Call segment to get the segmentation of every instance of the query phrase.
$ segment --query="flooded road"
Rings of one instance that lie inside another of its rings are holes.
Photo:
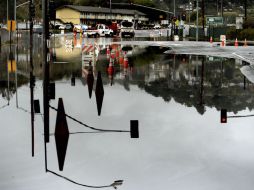
[[[124,190],[139,189],[245,189],[253,189],[253,166],[254,154],[250,150],[254,148],[253,131],[253,117],[235,118],[229,118],[226,124],[220,124],[220,109],[227,109],[228,116],[253,115],[254,85],[247,80],[240,70],[244,65],[238,60],[218,57],[170,54],[171,47],[162,47],[141,45],[113,44],[121,40],[117,38],[80,39],[69,36],[52,38],[51,45],[50,81],[55,83],[55,99],[50,100],[50,105],[54,108],[58,108],[58,99],[62,98],[66,114],[79,121],[79,123],[68,117],[67,122],[70,132],[63,171],[59,171],[58,159],[54,134],[57,117],[57,113],[54,109],[50,109],[50,142],[47,146],[47,159],[48,169],[79,183],[98,186],[112,183],[116,180],[125,180],[119,188]],[[35,113],[35,157],[31,157],[31,131],[29,61],[29,40],[25,37],[17,48],[11,47],[15,54],[17,65],[8,64],[9,46],[3,46],[1,53],[1,96],[0,100],[1,138],[0,142],[1,156],[0,172],[1,178],[0,189],[64,189],[85,189],[49,173],[45,173],[43,115]],[[42,42],[40,37],[36,37],[34,53],[34,74],[36,79],[34,89],[34,99],[39,100],[41,113],[43,113],[43,93]],[[104,130],[130,131],[130,120],[138,120],[139,128],[139,138],[130,138],[130,132],[97,132],[88,128],[83,125]],[[100,94],[102,98],[98,107],[98,98]],[[101,74],[102,83],[98,82]]]

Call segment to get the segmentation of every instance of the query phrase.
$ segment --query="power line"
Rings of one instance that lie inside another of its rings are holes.
[[[93,130],[104,132],[129,132],[131,131],[123,130],[113,130],[101,129],[92,127],[82,122],[67,114],[65,114],[65,116],[74,121],[85,127],[89,128]],[[58,109],[50,105],[49,106],[50,108],[56,111],[58,111]]]

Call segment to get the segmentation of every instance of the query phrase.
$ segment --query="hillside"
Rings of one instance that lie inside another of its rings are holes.
[[[153,7],[161,9],[173,11],[173,0],[112,0],[112,7],[116,7],[117,6],[113,3],[127,3],[131,2],[137,4]],[[56,7],[57,7],[68,4],[81,5],[98,6],[105,7],[109,7],[109,0],[55,0]],[[244,5],[244,1],[234,0],[224,0],[223,3],[223,7],[228,8],[226,7],[231,7],[237,9],[239,9],[239,7]],[[205,6],[206,12],[211,13],[215,11],[216,7],[220,8],[220,4],[217,6],[217,1],[211,0],[205,0]],[[23,6],[25,7],[20,7],[17,11],[17,18],[21,20],[28,19],[28,15],[27,6]],[[6,1],[4,0],[5,1],[0,1],[0,22],[6,22]],[[40,6],[41,0],[33,0],[35,1],[36,9],[36,17],[39,18],[41,17],[41,13]],[[189,3],[189,0],[175,0],[177,8],[180,4]],[[252,6],[254,0],[247,0],[248,6],[248,7]],[[19,4],[23,2],[26,2],[26,0],[17,0],[17,4]],[[126,8],[126,5],[123,5],[122,8]],[[10,3],[11,0],[9,0]]]

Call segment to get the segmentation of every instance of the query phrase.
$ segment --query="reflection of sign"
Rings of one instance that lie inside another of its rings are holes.
[[[209,24],[214,25],[219,24],[223,24],[223,17],[206,17],[206,23]]]
[[[67,148],[69,136],[68,124],[67,123],[65,111],[63,102],[62,98],[59,98],[58,104],[58,108],[56,121],[55,132],[55,138],[57,153],[59,168],[60,171],[64,171],[63,170],[65,159]]]
[[[16,61],[14,60],[9,60],[8,63],[8,72],[10,73],[11,72],[15,72],[16,70]]]
[[[12,32],[16,30],[16,21],[12,20],[8,20],[7,25],[7,30]]]
[[[91,44],[87,44],[89,45],[84,45],[82,48],[82,65],[85,66],[89,66],[89,63],[93,64],[94,60],[94,54],[95,46]]]
[[[87,45],[84,45],[82,49],[82,52],[88,52],[86,53],[91,52],[95,49],[95,48],[96,47],[91,44]]]
[[[236,29],[243,29],[243,17],[236,17]]]
[[[91,64],[94,65],[97,60],[97,59],[99,52],[99,47],[97,45],[91,44],[87,44],[82,47],[82,65],[84,66],[88,66],[91,61]]]
[[[65,48],[66,52],[72,52],[73,48],[73,41],[71,40],[66,40],[65,43]]]

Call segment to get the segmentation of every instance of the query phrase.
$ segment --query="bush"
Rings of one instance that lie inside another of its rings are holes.
[[[254,40],[254,28],[250,28],[238,30],[235,29],[235,27],[228,29],[226,35],[227,35],[227,39],[235,40],[233,39],[237,38],[239,40],[246,40],[244,39],[250,40]]]
[[[248,28],[254,28],[254,18],[252,17],[248,17],[247,19],[243,24],[243,28],[247,29]]]

